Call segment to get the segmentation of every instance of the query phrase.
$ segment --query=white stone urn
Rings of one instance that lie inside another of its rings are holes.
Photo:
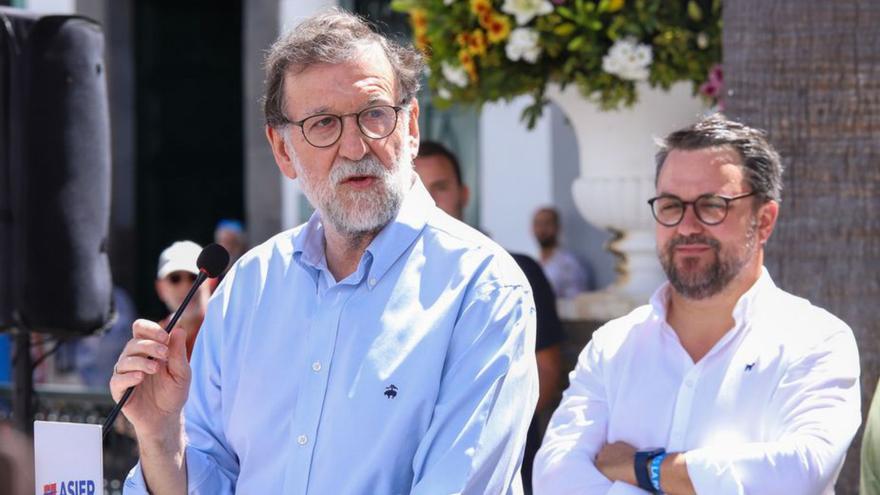
[[[680,81],[667,91],[651,88],[647,83],[638,83],[638,102],[631,107],[618,110],[604,111],[584,97],[573,83],[562,90],[556,84],[548,87],[547,96],[559,106],[572,125],[578,140],[580,168],[580,176],[572,185],[572,194],[579,213],[594,226],[608,229],[616,235],[607,248],[618,257],[618,278],[612,286],[597,293],[588,293],[576,299],[573,317],[596,319],[607,319],[620,316],[637,306],[646,303],[653,292],[665,279],[656,254],[654,221],[646,201],[655,195],[654,180],[655,169],[654,158],[657,149],[655,140],[674,130],[696,122],[707,110],[705,103],[692,93],[692,84]]]

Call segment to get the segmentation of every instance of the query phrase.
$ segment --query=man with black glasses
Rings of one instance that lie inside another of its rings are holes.
[[[534,466],[535,493],[637,494],[646,492],[674,494],[831,494],[848,447],[860,423],[859,358],[851,328],[830,313],[776,287],[763,265],[763,249],[775,226],[780,206],[782,168],[778,154],[759,131],[716,115],[666,137],[657,156],[656,197],[648,201],[657,224],[658,255],[668,278],[648,304],[598,330],[581,354],[569,387],[551,422]]]
[[[308,18],[272,46],[267,57],[266,133],[278,166],[289,179],[297,178],[316,212],[306,224],[280,234],[245,254],[229,271],[213,296],[189,367],[184,357],[180,331],[174,329],[169,340],[159,326],[142,320],[133,324],[134,336],[120,358],[110,385],[117,400],[129,386],[137,387],[123,411],[137,430],[141,459],[126,482],[126,493],[361,494],[522,493],[519,469],[527,431],[538,393],[535,353],[535,308],[528,282],[511,257],[488,238],[439,211],[412,169],[419,144],[417,89],[424,68],[417,50],[396,44],[373,31],[363,20],[339,10]]]

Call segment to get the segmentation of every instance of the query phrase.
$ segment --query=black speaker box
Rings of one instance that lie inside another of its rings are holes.
[[[79,16],[42,16],[10,8],[0,8],[0,329],[16,327],[65,337],[89,334],[105,326],[112,318],[112,285],[107,250],[110,204],[110,153],[108,104],[103,56],[104,38],[98,23]]]

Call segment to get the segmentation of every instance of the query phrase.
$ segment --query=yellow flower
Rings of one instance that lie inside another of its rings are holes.
[[[470,0],[470,4],[471,10],[478,18],[483,15],[492,12],[492,5],[491,0]]]
[[[487,48],[487,44],[485,32],[479,29],[474,29],[467,38],[467,48],[469,53],[474,56],[480,56],[485,55]]]
[[[416,46],[422,53],[429,53],[429,41],[427,35],[427,30],[428,22],[427,13],[421,9],[414,9],[410,11],[410,19],[414,36],[414,42]]]
[[[625,4],[625,0],[610,0],[608,5],[608,12],[614,12],[618,11],[623,8],[624,4]]]
[[[478,21],[481,27],[488,30],[495,15],[493,11],[489,10],[478,15]]]
[[[427,15],[425,11],[421,9],[413,9],[410,13],[410,17],[412,28],[415,34],[419,34],[424,33],[427,29],[428,22]]]
[[[414,39],[415,45],[418,50],[425,54],[428,54],[430,50],[430,43],[428,38],[426,34],[422,33],[416,33]]]
[[[486,28],[488,33],[488,38],[490,43],[498,43],[505,40],[509,36],[511,29],[511,24],[509,18],[503,15],[494,15],[489,22],[489,24]]]
[[[472,56],[468,52],[468,51],[464,49],[458,52],[459,60],[462,66],[468,74],[469,78],[475,83],[478,79],[478,75],[475,62]]]

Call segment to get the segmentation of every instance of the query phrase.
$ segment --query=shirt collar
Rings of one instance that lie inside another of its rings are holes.
[[[755,311],[756,301],[760,293],[764,292],[766,288],[775,288],[776,286],[766,268],[762,266],[759,278],[738,300],[733,310],[732,315],[735,321],[735,328],[744,328]],[[654,292],[650,300],[650,304],[657,319],[661,322],[665,322],[667,315],[667,308],[669,297],[669,293],[672,289],[671,285],[668,281]]]
[[[418,236],[426,224],[429,215],[435,204],[419,178],[415,175],[415,181],[405,196],[394,220],[384,227],[367,248],[357,270],[359,273],[365,266],[369,266],[369,289],[373,288],[398,258],[405,252]],[[316,210],[294,240],[294,261],[307,268],[317,283],[317,277],[321,271],[326,271],[325,245],[324,228],[319,211]]]
[[[414,183],[405,197],[395,219],[385,227],[380,232],[367,248],[367,252],[372,256],[372,264],[369,275],[371,289],[385,274],[389,269],[403,254],[417,238],[426,224],[430,213],[436,207],[434,202],[417,175],[413,174],[415,178]]]

